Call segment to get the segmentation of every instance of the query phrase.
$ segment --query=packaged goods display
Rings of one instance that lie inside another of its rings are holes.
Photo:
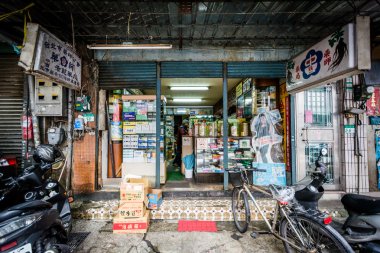
[[[155,96],[145,95],[124,95],[121,97],[122,121],[122,130],[123,156],[123,165],[122,174],[127,174],[132,173],[137,175],[154,177],[156,172],[155,167],[155,158],[160,156],[160,166],[165,166],[165,142],[164,138],[165,132],[165,119],[164,115],[165,111],[165,99],[163,96],[161,101],[162,107],[157,109],[162,111],[161,112],[162,117],[160,130],[161,132],[159,141],[157,144],[156,135],[156,118],[157,112]],[[160,154],[157,155],[156,145],[159,145],[160,149]],[[163,175],[165,183],[166,174],[164,170]],[[165,168],[159,168],[165,170]]]
[[[159,208],[162,203],[162,190],[160,189],[150,189],[148,195],[148,199],[149,201],[148,205],[148,209],[152,209],[152,210],[156,209],[160,209]]]

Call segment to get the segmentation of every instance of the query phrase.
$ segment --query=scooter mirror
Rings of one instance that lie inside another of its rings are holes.
[[[322,156],[326,156],[328,152],[326,148],[322,148],[321,150],[321,154]]]

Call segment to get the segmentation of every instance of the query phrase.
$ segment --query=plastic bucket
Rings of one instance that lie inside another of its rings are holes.
[[[193,170],[187,170],[186,168],[185,173],[185,178],[189,179],[192,178],[193,174]]]

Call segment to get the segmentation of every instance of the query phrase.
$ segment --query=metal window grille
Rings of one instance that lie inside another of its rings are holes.
[[[309,90],[305,92],[305,120],[307,126],[316,127],[332,127],[332,87],[323,87],[321,88],[317,88]],[[312,113],[312,122],[306,119],[308,113]]]
[[[334,181],[333,158],[333,144],[331,143],[308,143],[305,148],[305,153],[307,165],[308,167],[307,174],[311,173],[310,172],[315,170],[315,162],[319,156],[320,152],[322,148],[327,148],[328,152],[327,155],[322,157],[321,160],[326,166],[327,168],[327,175],[326,173],[327,182],[325,183],[330,183],[331,185]]]

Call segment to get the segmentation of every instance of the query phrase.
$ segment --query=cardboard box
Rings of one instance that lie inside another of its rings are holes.
[[[134,202],[124,201],[120,201],[120,203],[118,211],[118,216],[121,218],[125,218],[142,217],[145,215],[146,209],[144,202]]]
[[[162,198],[161,198],[156,202],[158,203],[153,203],[149,202],[148,205],[148,209],[154,210],[159,209],[162,203]]]
[[[120,185],[120,200],[134,202],[143,202],[146,200],[146,196],[148,192],[149,182],[147,179],[143,178],[125,178]]]
[[[119,234],[138,233],[146,233],[148,229],[149,225],[149,219],[150,213],[148,210],[143,217],[135,218],[128,218],[130,219],[121,218],[120,216],[116,216],[113,220],[113,233]]]
[[[156,204],[158,203],[161,198],[162,200],[162,190],[160,189],[149,189],[148,194],[149,203]]]

